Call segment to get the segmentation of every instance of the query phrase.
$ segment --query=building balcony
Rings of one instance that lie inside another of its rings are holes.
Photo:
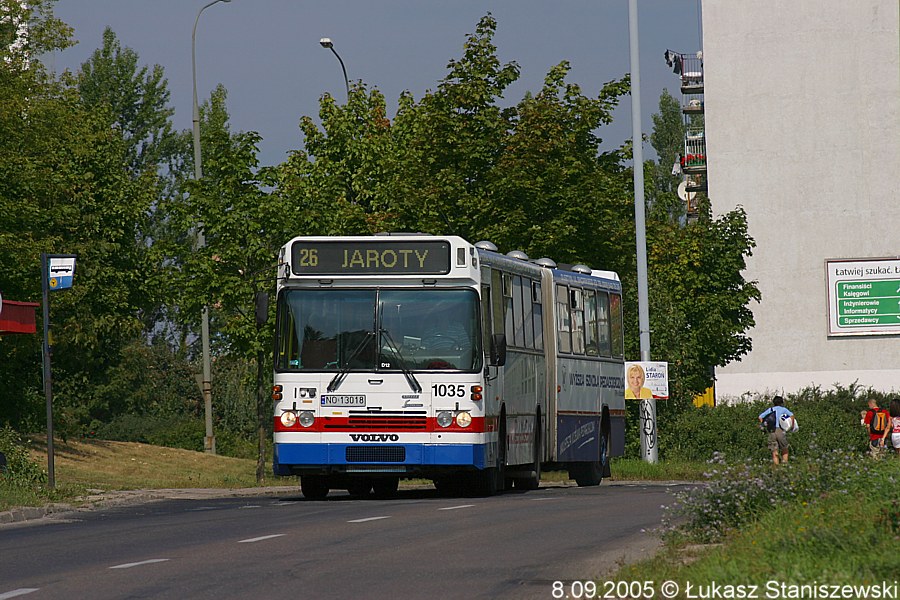
[[[683,115],[700,115],[704,114],[704,99],[702,94],[689,94],[684,96],[683,95],[682,108]]]
[[[704,90],[704,81],[703,72],[702,53],[698,52],[698,56],[682,55],[678,55],[681,62],[681,90],[683,94],[702,94]]]
[[[706,173],[706,158],[705,135],[703,129],[689,128],[685,136],[684,151],[681,158],[681,163],[682,171],[687,174],[700,173]]]
[[[698,175],[693,175],[685,178],[686,184],[685,191],[689,193],[706,192],[708,191],[708,185],[705,177]]]

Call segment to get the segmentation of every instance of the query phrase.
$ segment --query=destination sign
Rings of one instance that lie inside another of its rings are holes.
[[[299,275],[437,275],[450,273],[450,244],[445,241],[407,241],[386,239],[382,240],[350,241],[327,240],[319,241],[296,241],[291,248],[291,264],[293,273]]]

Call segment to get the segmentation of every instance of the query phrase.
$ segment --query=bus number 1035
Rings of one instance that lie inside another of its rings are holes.
[[[432,393],[434,397],[441,397],[462,398],[466,396],[465,387],[463,384],[432,384]]]

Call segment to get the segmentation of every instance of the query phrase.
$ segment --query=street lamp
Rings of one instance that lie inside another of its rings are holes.
[[[329,38],[325,37],[320,39],[319,44],[324,48],[330,49],[337,58],[341,66],[343,73],[345,84],[348,102],[349,102],[349,95],[350,91],[349,86],[349,81],[347,76],[347,72],[343,61],[340,56],[336,51],[333,46],[333,41]]]
[[[212,426],[212,408],[209,317],[208,306],[204,303],[201,318],[202,365],[202,377],[201,388],[204,401],[206,436],[204,446],[206,452],[216,454],[215,439]],[[211,6],[220,2],[228,2],[232,0],[213,0],[200,9],[195,20],[192,32],[191,57],[192,63],[193,98],[193,140],[195,180],[199,182],[202,178],[202,163],[200,137],[200,118],[197,91],[195,47],[197,25],[203,11]],[[202,222],[197,227],[197,248],[205,248],[206,242]]]

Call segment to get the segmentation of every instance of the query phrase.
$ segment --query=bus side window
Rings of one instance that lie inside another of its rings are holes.
[[[534,347],[539,350],[542,350],[544,346],[543,341],[543,323],[542,310],[541,287],[540,282],[532,282],[532,302],[534,337]]]
[[[623,324],[623,318],[621,302],[621,296],[617,294],[610,294],[611,331],[612,353],[614,357],[622,357],[624,353]]]
[[[505,303],[506,299],[503,293],[503,279],[501,273],[495,269],[491,269],[491,307],[492,311],[491,322],[492,329],[490,333],[504,333],[505,321]]]
[[[513,345],[520,347],[526,346],[523,318],[523,278],[517,275],[513,277],[513,316],[515,336],[514,341],[512,341]]]
[[[491,316],[492,316],[491,289],[489,285],[483,283],[481,287],[482,295],[481,301],[482,323],[482,332],[483,348],[486,355],[490,352],[492,331]]]
[[[586,342],[585,351],[588,356],[597,356],[599,347],[597,337],[597,310],[596,297],[594,291],[590,290],[585,290],[585,309],[587,321],[585,331]]]
[[[597,292],[597,323],[599,336],[598,337],[598,351],[601,356],[611,356],[611,345],[609,311],[609,296],[607,292]]]
[[[563,285],[557,285],[556,295],[557,309],[558,314],[557,325],[559,336],[559,351],[569,353],[572,351],[571,331],[571,319],[569,307],[569,299],[568,288]]]
[[[279,311],[276,326],[279,332],[278,340],[279,342],[277,361],[278,368],[283,369],[300,368],[299,351],[299,342],[292,313],[285,301],[279,305]]]
[[[516,345],[515,338],[515,325],[513,307],[513,291],[512,276],[508,274],[504,273],[502,277],[504,316],[505,326],[505,332],[508,343],[512,345]]]
[[[585,319],[583,297],[583,291],[579,289],[572,289],[571,294],[572,322],[572,342],[574,354],[585,354]]]

